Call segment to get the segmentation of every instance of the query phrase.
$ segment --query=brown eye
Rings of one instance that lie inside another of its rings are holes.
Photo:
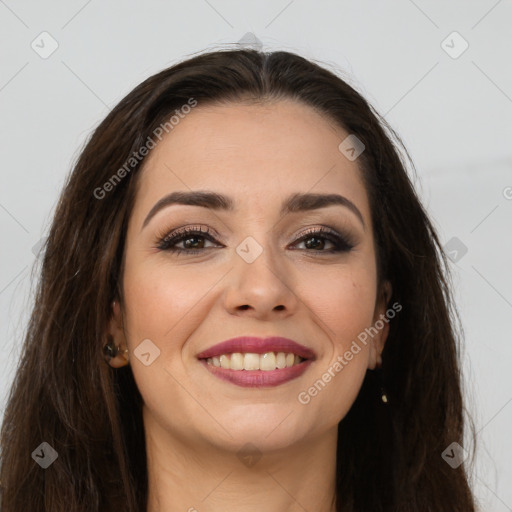
[[[205,247],[206,241],[214,242],[214,240],[209,234],[209,228],[203,231],[204,230],[193,228],[186,228],[174,232],[162,238],[157,246],[157,248],[163,251],[167,251],[177,253],[186,253],[195,254],[211,247]],[[184,244],[184,247],[177,247],[178,244]]]
[[[354,246],[347,238],[328,228],[323,228],[319,229],[315,229],[302,236],[295,244],[301,243],[305,243],[305,249],[309,252],[330,253],[347,252],[351,250]],[[333,248],[325,249],[325,248],[326,243],[331,244]]]

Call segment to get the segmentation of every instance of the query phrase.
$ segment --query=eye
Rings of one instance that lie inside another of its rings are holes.
[[[296,241],[295,244],[305,244],[305,249],[300,249],[309,252],[325,253],[332,254],[330,253],[348,252],[355,246],[348,238],[327,227],[323,227],[321,228],[313,228],[309,230]],[[326,241],[333,246],[329,249],[325,249]]]
[[[205,241],[209,241],[214,242],[214,239],[209,235],[210,229],[202,230],[201,227],[187,227],[173,232],[161,238],[157,246],[156,247],[161,250],[176,253],[198,254],[203,250],[211,247],[204,247]],[[184,247],[176,247],[180,244],[184,244]]]
[[[207,249],[219,246],[210,234],[210,228],[203,230],[201,226],[196,226],[179,229],[160,238],[156,248],[160,250],[175,253],[198,254]],[[309,230],[294,242],[294,245],[305,244],[305,249],[299,248],[299,250],[304,250],[311,253],[330,254],[344,252],[348,252],[355,246],[348,237],[342,235],[330,228],[326,227],[314,228]],[[211,242],[215,245],[208,247],[204,247],[207,241]],[[331,248],[325,249],[326,243],[331,244]],[[182,247],[178,246],[183,243]]]

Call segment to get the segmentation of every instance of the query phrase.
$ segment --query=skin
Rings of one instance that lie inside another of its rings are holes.
[[[289,99],[268,104],[195,107],[151,152],[145,163],[129,224],[123,266],[123,297],[114,304],[110,332],[118,346],[129,349],[129,360],[120,354],[109,363],[116,368],[129,363],[142,396],[148,460],[149,496],[147,511],[253,512],[256,508],[270,512],[314,510],[321,512],[334,511],[337,426],[356,399],[367,369],[376,368],[388,333],[387,323],[306,406],[297,400],[299,392],[308,390],[348,349],[357,336],[385,313],[391,288],[388,282],[378,288],[375,249],[369,203],[357,161],[349,161],[337,148],[348,134],[309,107]],[[315,350],[316,360],[302,376],[279,386],[267,388],[243,388],[214,377],[196,358],[197,353],[226,339],[245,334],[258,336],[281,335],[297,341]],[[237,210],[230,212],[187,205],[172,205],[160,211],[142,228],[145,217],[158,200],[172,191],[209,190],[232,196]],[[351,200],[361,212],[365,226],[351,210],[340,205],[279,216],[282,201],[295,192],[339,193]],[[155,249],[161,237],[178,228],[197,225],[215,230],[214,242],[200,238],[201,255],[176,254]],[[327,240],[311,248],[296,240],[309,228],[323,225],[351,235],[356,244],[350,252],[322,253],[333,245]],[[264,250],[253,263],[246,263],[234,249],[250,235]],[[149,339],[160,349],[160,355],[147,367],[133,353],[144,339]],[[254,465],[245,464],[236,454],[249,442],[261,457]]]

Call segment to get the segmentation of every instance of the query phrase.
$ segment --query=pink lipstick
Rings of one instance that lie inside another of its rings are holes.
[[[205,367],[209,371],[218,378],[243,387],[262,387],[275,386],[289,381],[300,376],[316,358],[314,351],[305,346],[287,338],[279,337],[272,337],[262,338],[246,336],[230,339],[204,350],[196,356]]]

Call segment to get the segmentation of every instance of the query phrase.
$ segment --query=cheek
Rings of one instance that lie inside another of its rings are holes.
[[[319,324],[331,341],[330,347],[326,348],[309,383],[311,387],[304,389],[298,399],[301,404],[307,404],[313,417],[320,418],[319,428],[327,427],[337,423],[345,416],[357,397],[367,371],[369,346],[358,340],[358,336],[372,323],[375,305],[376,289],[375,276],[372,265],[359,264],[318,275],[316,280],[308,280],[303,294],[311,301],[307,304],[314,312]]]
[[[138,337],[148,338],[163,341],[170,337],[176,339],[176,330],[180,329],[182,324],[190,324],[196,310],[200,310],[201,300],[207,291],[213,288],[219,277],[210,273],[188,272],[178,265],[171,265],[164,261],[153,264],[140,264],[126,265],[124,280],[125,297],[130,325],[129,332],[134,341]]]
[[[313,275],[309,274],[307,279],[302,278],[301,292],[302,298],[310,309],[315,313],[314,318],[331,341],[331,349],[332,355],[345,352],[362,331],[371,324],[374,312],[376,292],[375,276],[372,268],[361,263],[343,268],[320,270]]]
[[[126,311],[125,326],[128,346],[131,354],[130,362],[136,383],[146,405],[158,417],[163,424],[169,424],[176,420],[166,416],[168,407],[186,410],[189,396],[180,385],[188,379],[185,359],[192,356],[185,351],[187,341],[204,317],[208,298],[207,291],[213,290],[220,277],[213,272],[202,273],[187,271],[178,265],[171,265],[168,261],[139,262],[127,258],[123,282]],[[158,357],[148,366],[141,363],[134,352],[144,339],[150,339],[160,350]]]

